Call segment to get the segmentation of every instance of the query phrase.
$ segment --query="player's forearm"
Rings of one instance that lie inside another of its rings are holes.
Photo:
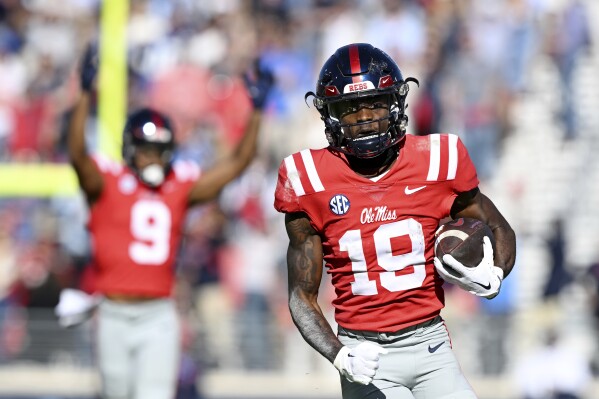
[[[515,234],[508,222],[492,201],[485,196],[481,194],[482,200],[482,208],[488,224],[492,231],[496,242],[494,257],[494,263],[503,270],[505,278],[510,273],[515,263],[516,247],[516,241]]]
[[[67,144],[70,161],[74,168],[78,178],[80,186],[85,193],[90,204],[94,202],[100,194],[103,188],[103,180],[101,175],[94,165],[94,163],[88,152],[85,142],[85,128],[89,107],[90,97],[87,92],[82,92],[80,99],[76,105],[71,118],[68,135]]]
[[[510,273],[515,263],[516,245],[515,233],[504,216],[490,199],[482,193],[478,193],[474,199],[474,205],[466,208],[461,217],[473,217],[483,221],[488,224],[492,231],[496,242],[494,256],[495,265],[502,269],[505,277]]]
[[[231,155],[231,163],[236,166],[233,171],[235,175],[241,173],[250,163],[256,155],[258,142],[258,134],[260,129],[262,117],[262,112],[258,110],[254,110],[251,115],[242,138]]]
[[[191,205],[201,203],[215,199],[226,185],[240,175],[250,163],[253,159],[257,151],[257,146],[261,117],[261,112],[254,111],[248,122],[245,134],[231,155],[222,159],[211,169],[205,172],[191,192],[188,200]]]
[[[86,92],[82,92],[78,101],[73,111],[71,118],[68,132],[67,147],[70,160],[76,169],[80,168],[82,163],[87,159],[88,153],[85,142],[85,126],[89,110],[90,95]]]
[[[292,318],[300,333],[306,342],[328,360],[332,363],[339,351],[343,346],[338,339],[323,314],[319,306],[315,303],[311,303],[303,298],[302,296],[292,292],[289,299],[289,307]]]
[[[506,223],[493,229],[492,228],[496,243],[496,250],[494,256],[496,265],[502,269],[505,277],[510,273],[514,266],[516,254],[516,242],[515,233],[511,227]]]

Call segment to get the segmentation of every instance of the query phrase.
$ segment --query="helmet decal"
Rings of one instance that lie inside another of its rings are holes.
[[[370,81],[363,81],[361,82],[355,83],[351,83],[344,86],[343,92],[344,94],[368,90],[374,90],[375,88],[374,84]]]
[[[363,79],[359,74],[363,72],[361,65],[359,51],[358,46],[354,44],[349,46],[349,55],[351,72],[353,76],[352,79],[355,84],[359,82]]]

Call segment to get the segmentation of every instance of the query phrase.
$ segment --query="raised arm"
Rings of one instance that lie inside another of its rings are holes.
[[[500,212],[491,200],[477,189],[463,193],[455,199],[451,214],[453,218],[463,217],[479,219],[489,225],[494,235],[496,243],[496,249],[494,252],[494,261],[496,266],[502,268],[505,277],[510,273],[515,263],[516,251],[516,242],[515,233],[505,218]]]
[[[209,201],[216,198],[224,187],[243,172],[253,159],[257,151],[258,135],[260,128],[262,116],[262,111],[255,108],[251,115],[242,138],[233,151],[227,156],[221,159],[213,166],[208,170],[203,173],[192,189],[189,196],[189,204],[192,205]]]
[[[343,346],[327,321],[317,301],[318,294],[323,268],[323,257],[321,240],[311,225],[306,215],[302,213],[294,213],[285,215],[286,230],[290,240],[287,255],[288,275],[289,307],[292,318],[299,331],[307,343],[332,363]]]
[[[88,152],[85,142],[85,126],[89,111],[91,96],[91,92],[95,78],[97,69],[97,54],[93,47],[89,46],[82,60],[80,75],[81,81],[81,91],[80,96],[76,104],[71,117],[68,131],[67,146],[70,162],[74,169],[77,175],[80,187],[85,193],[89,203],[93,203],[99,196],[103,187],[103,181],[102,176],[98,170]]]
[[[192,205],[209,201],[216,198],[224,187],[243,172],[253,159],[257,151],[258,138],[262,117],[262,111],[269,93],[274,83],[273,74],[268,70],[257,67],[255,79],[251,80],[248,76],[244,77],[249,96],[251,97],[254,108],[249,120],[242,138],[231,154],[220,160],[210,169],[204,172],[191,191],[189,197],[189,204]]]

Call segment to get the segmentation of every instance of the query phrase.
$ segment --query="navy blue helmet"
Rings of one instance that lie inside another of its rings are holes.
[[[129,167],[139,174],[142,171],[138,171],[134,161],[136,148],[143,146],[151,146],[158,149],[161,157],[165,164],[164,171],[164,177],[168,174],[172,165],[174,154],[175,145],[174,132],[170,121],[166,116],[159,112],[148,108],[143,108],[131,114],[128,118],[123,131],[123,137],[122,152],[123,158]]]
[[[397,144],[404,138],[408,119],[405,113],[406,106],[405,101],[409,89],[408,82],[419,82],[413,78],[404,79],[398,66],[385,52],[366,43],[356,43],[341,47],[325,62],[320,72],[315,93],[309,91],[305,97],[314,96],[313,102],[325,124],[325,134],[331,147],[346,154],[361,158],[370,158],[381,154],[388,148]],[[384,101],[388,104],[389,116],[375,121],[359,122],[355,124],[341,124],[340,119],[345,112],[353,112],[352,106],[356,99],[376,97],[378,101]],[[352,140],[349,134],[344,134],[344,130],[355,125],[378,122],[379,126],[389,125],[384,130],[370,136]],[[388,124],[380,123],[388,120]]]

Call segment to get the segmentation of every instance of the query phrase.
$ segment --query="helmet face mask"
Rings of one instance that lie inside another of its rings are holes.
[[[386,53],[368,44],[358,43],[339,48],[325,63],[320,72],[316,93],[308,92],[305,97],[313,96],[315,106],[320,113],[325,125],[325,134],[331,147],[343,153],[360,158],[371,158],[379,155],[389,148],[399,143],[405,136],[407,121],[405,100],[409,89],[408,82],[417,80],[413,78],[404,79],[397,65]],[[365,108],[370,110],[379,117],[374,119],[349,123],[345,120],[348,115],[354,114]]]
[[[175,145],[173,129],[168,118],[156,111],[145,108],[130,115],[123,131],[123,157],[128,166],[138,175],[142,182],[151,187],[156,187],[160,186],[168,174],[172,165]],[[147,164],[139,165],[140,158],[153,160]]]

